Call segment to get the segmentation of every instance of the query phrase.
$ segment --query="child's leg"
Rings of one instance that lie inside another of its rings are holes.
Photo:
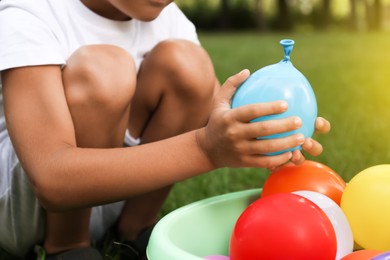
[[[136,92],[132,104],[129,125],[130,133],[135,137],[141,137],[143,144],[170,137],[204,126],[207,122],[212,104],[213,96],[219,85],[210,59],[206,52],[200,47],[189,42],[176,40],[163,42],[156,46],[146,57],[141,66],[138,76]],[[156,222],[159,211],[169,192],[170,186],[160,190],[128,199],[118,224],[119,233],[126,239],[133,240],[146,227],[152,225]]]
[[[47,253],[50,254],[56,253],[72,249],[79,248],[89,247],[90,245],[88,225],[89,226],[90,209],[82,209],[62,213],[50,212],[46,212],[46,233],[45,238],[44,247]]]
[[[129,115],[129,105],[135,89],[135,68],[131,57],[123,50],[112,46],[102,45],[82,47],[72,55],[63,71],[63,80],[66,97],[74,124],[78,147],[91,147],[102,148],[123,146],[123,139]],[[90,208],[62,212],[47,212],[46,233],[44,247],[49,254],[77,248],[90,246],[89,228]]]

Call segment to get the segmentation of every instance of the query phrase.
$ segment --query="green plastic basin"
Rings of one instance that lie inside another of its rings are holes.
[[[147,256],[149,260],[200,260],[209,255],[223,255],[228,256],[229,250],[230,237],[235,224],[238,218],[241,214],[254,200],[259,198],[262,189],[252,189],[243,191],[230,193],[209,198],[199,201],[190,204],[173,211],[165,216],[158,222],[153,231],[147,249]]]

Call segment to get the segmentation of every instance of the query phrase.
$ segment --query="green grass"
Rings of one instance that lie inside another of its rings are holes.
[[[246,33],[226,34],[200,34],[200,38],[215,64],[216,72],[221,82],[231,75],[245,68],[249,68],[252,72],[264,66],[275,63],[283,58],[282,49],[279,44],[280,39],[291,38],[296,42],[291,57],[293,63],[307,78],[311,84],[316,94],[318,105],[319,115],[328,119],[332,124],[332,131],[326,135],[314,135],[324,145],[324,153],[317,158],[307,158],[326,164],[340,174],[345,181],[349,181],[353,176],[366,168],[374,165],[390,163],[390,115],[389,111],[390,103],[390,54],[388,46],[390,46],[390,33],[357,33],[329,32],[324,33],[267,34]],[[224,168],[176,184],[162,210],[162,216],[179,207],[204,198],[234,191],[261,187],[269,174],[265,169],[232,169]],[[4,254],[0,254],[0,259],[9,259]]]
[[[307,77],[313,88],[317,99],[319,115],[328,119],[332,125],[332,131],[326,135],[315,135],[314,138],[320,141],[324,148],[323,154],[317,157],[306,157],[327,165],[337,172],[345,181],[349,181],[352,177],[364,169],[374,165],[390,163],[390,53],[387,48],[390,44],[390,33],[361,33],[330,32],[324,33],[266,34],[245,33],[237,34],[200,34],[204,46],[209,52],[215,64],[216,72],[221,82],[231,75],[246,67],[253,72],[260,68],[277,62],[283,58],[283,53],[279,43],[280,39],[289,38],[295,39],[295,45],[291,57],[293,64]],[[180,183],[175,186],[164,207],[162,215],[178,207],[203,198],[220,194],[244,189],[261,187],[269,173],[263,169],[220,169]]]

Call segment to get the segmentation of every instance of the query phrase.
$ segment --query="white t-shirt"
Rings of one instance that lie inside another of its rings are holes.
[[[186,39],[199,44],[194,25],[190,22],[174,3],[167,6],[154,21],[144,22],[133,19],[128,21],[116,21],[105,18],[91,11],[79,0],[0,0],[0,71],[5,69],[24,66],[55,64],[64,65],[71,54],[81,46],[89,44],[111,44],[124,48],[133,56],[138,70],[145,53],[149,51],[160,41],[172,38]]]
[[[68,58],[75,50],[84,45],[91,44],[111,44],[124,48],[133,56],[138,69],[146,53],[162,40],[175,38],[186,39],[199,44],[194,25],[189,21],[174,3],[166,7],[156,19],[150,22],[143,22],[135,20],[125,21],[113,21],[100,16],[94,13],[86,7],[78,0],[0,0],[0,71],[16,67],[53,64],[65,65]],[[44,226],[43,222],[44,214],[32,192],[22,168],[18,163],[5,127],[5,120],[0,116],[0,247],[16,255],[24,255],[34,243],[42,242],[44,231]],[[90,221],[91,239],[96,240],[101,239],[106,231],[115,221],[120,213],[123,203],[117,203],[104,205],[93,208]]]

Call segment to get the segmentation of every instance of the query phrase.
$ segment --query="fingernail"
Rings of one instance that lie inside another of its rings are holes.
[[[284,110],[286,110],[288,107],[288,103],[284,101],[281,101],[280,103],[280,107]]]
[[[298,142],[302,143],[306,140],[305,139],[304,135],[300,134],[299,134],[296,139]]]
[[[324,124],[323,120],[318,120],[317,123],[317,127],[320,128],[324,126]]]
[[[240,73],[239,71],[239,75],[241,75],[247,72],[249,72],[249,70],[247,69],[243,69]]]
[[[302,120],[298,117],[297,116],[294,120],[294,124],[296,127],[300,127],[302,123]]]

